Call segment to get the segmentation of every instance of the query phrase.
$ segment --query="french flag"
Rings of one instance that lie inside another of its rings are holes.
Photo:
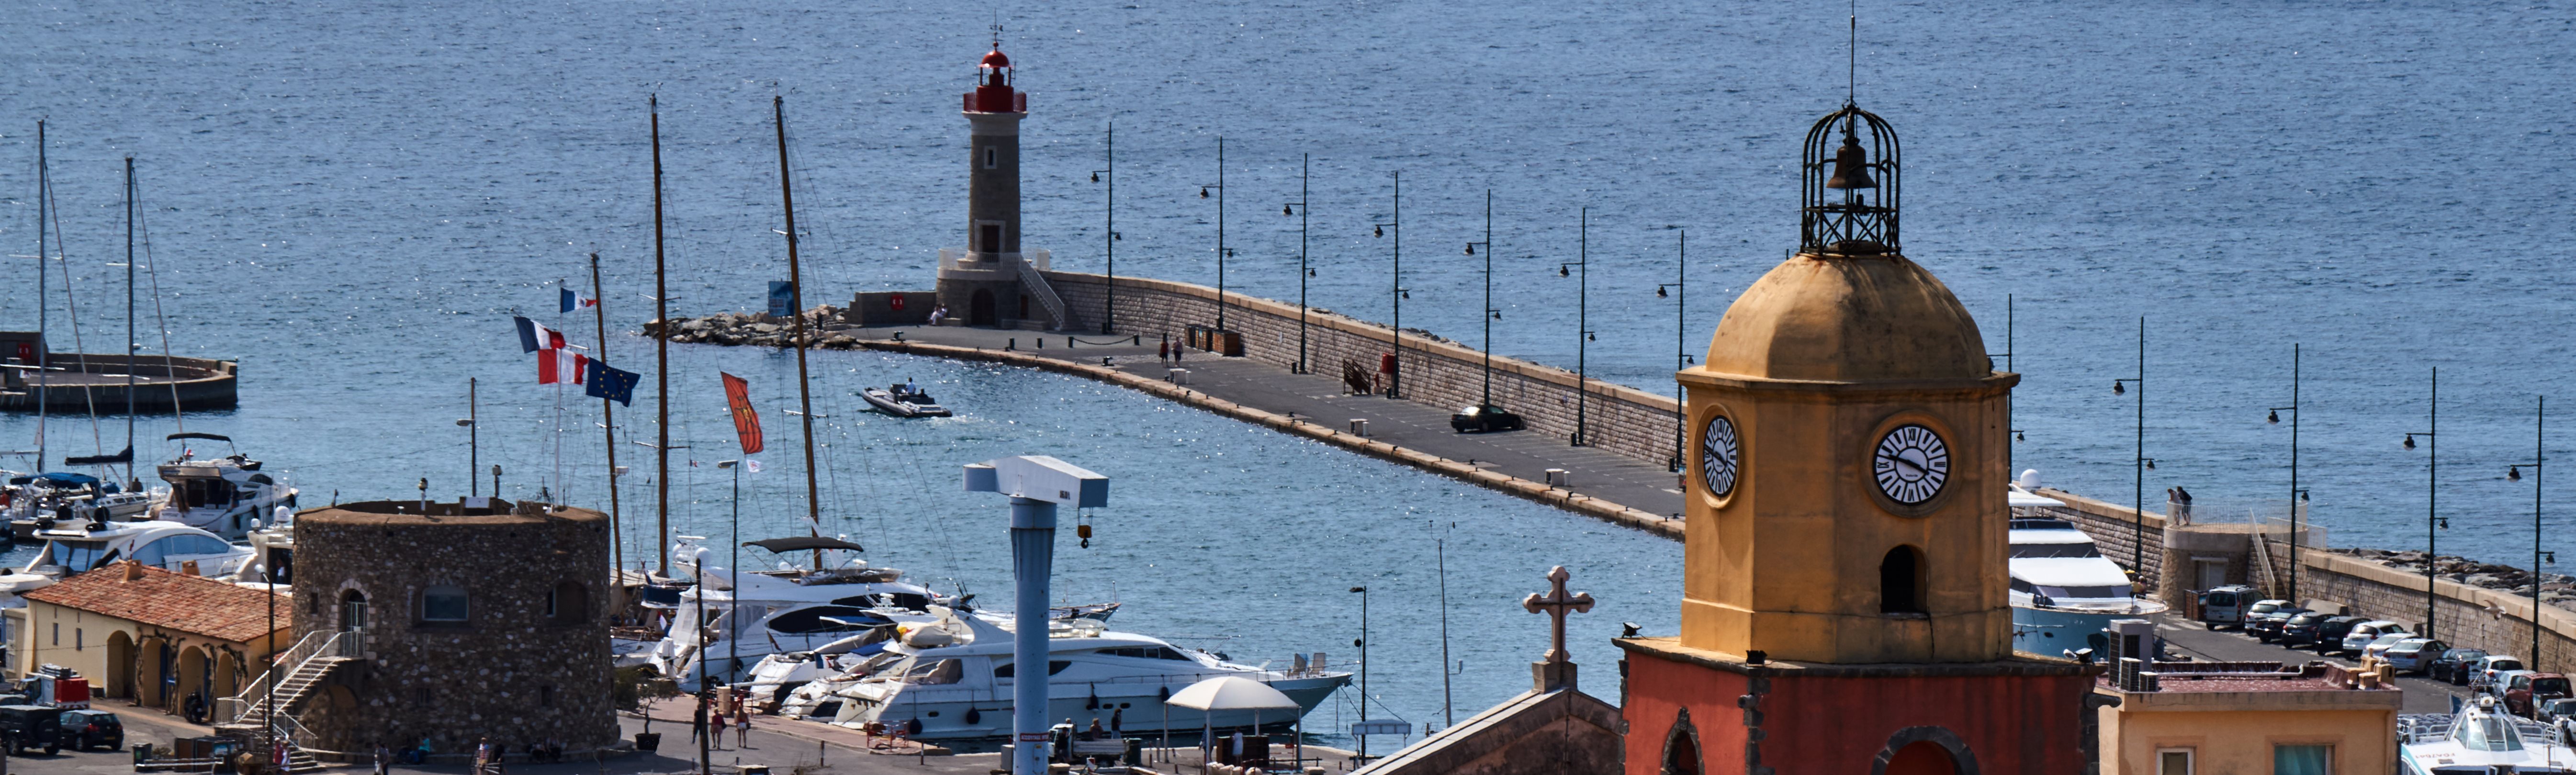
[[[588,363],[587,357],[568,348],[559,348],[540,351],[537,359],[539,384],[580,384],[584,382],[583,376]]]
[[[524,316],[514,316],[514,320],[524,352],[533,352],[564,349],[567,344],[561,332],[553,331]]]
[[[560,292],[560,312],[569,313],[581,309],[594,307],[597,303],[597,299],[587,298],[567,288],[562,288]]]

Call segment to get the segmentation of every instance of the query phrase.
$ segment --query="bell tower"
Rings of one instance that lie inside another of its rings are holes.
[[[2097,667],[2012,653],[2007,564],[2007,402],[2018,375],[1993,370],[1974,319],[1941,281],[1902,253],[1899,226],[1902,168],[1897,134],[1882,118],[1848,103],[1812,124],[1801,152],[1799,250],[1745,290],[1720,321],[1701,364],[1678,372],[1690,436],[1682,613],[1678,637],[1624,637],[1628,770],[1630,774],[1779,772],[2056,773],[2081,771],[2091,730],[2085,698]]]

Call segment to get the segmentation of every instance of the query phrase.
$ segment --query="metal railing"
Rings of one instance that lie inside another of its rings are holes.
[[[1072,330],[1075,325],[1069,314],[1068,307],[1046,279],[1035,261],[1016,262],[1019,277],[1024,287],[1034,295],[1049,314],[1059,330]],[[1047,251],[1036,251],[1041,261],[1045,259]]]
[[[981,260],[1003,265],[1014,260],[1022,261],[1041,271],[1051,271],[1051,251],[1042,249],[1017,253],[983,253],[955,247],[939,249],[939,267],[944,270],[961,269],[961,264],[971,260],[978,255],[993,257]],[[1001,266],[967,268],[998,270],[1005,268]]]
[[[291,665],[278,679],[282,682],[289,679],[315,659],[325,657],[358,657],[364,653],[359,650],[364,641],[363,631],[343,631],[313,632],[302,638],[280,659],[272,661],[271,667],[254,678],[237,695],[217,699],[213,715],[227,721],[238,721],[259,705],[269,687],[267,682],[279,665]]]

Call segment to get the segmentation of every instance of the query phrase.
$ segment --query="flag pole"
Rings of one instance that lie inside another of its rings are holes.
[[[610,480],[612,553],[612,568],[618,569],[612,576],[612,582],[622,586],[622,558],[623,538],[620,520],[619,477],[615,453],[616,448],[612,399],[602,396],[603,423]],[[605,311],[598,252],[592,252],[589,257],[594,289],[593,306],[596,314],[599,347],[596,358],[603,367],[607,358],[605,332]]]
[[[801,299],[801,278],[798,262],[798,239],[795,226],[786,141],[783,122],[783,96],[773,97],[774,119],[778,142],[790,277],[791,311],[793,318],[792,335],[796,346],[805,472],[808,487],[809,525],[813,535],[819,538],[819,492],[812,429],[812,413],[807,367],[807,335],[804,309]],[[821,549],[812,552],[817,572],[822,569]]]

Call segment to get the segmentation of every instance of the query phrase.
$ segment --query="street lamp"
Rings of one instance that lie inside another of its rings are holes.
[[[1114,121],[1106,126],[1106,169],[1091,171],[1091,181],[1097,183],[1105,183],[1104,201],[1105,227],[1104,247],[1106,259],[1106,281],[1104,285],[1104,300],[1101,334],[1111,334],[1113,324],[1115,283],[1114,244],[1122,238],[1115,228],[1114,207]]]
[[[2135,499],[2133,507],[2133,560],[2130,571],[2134,577],[2143,579],[2143,472],[2154,468],[2154,460],[2143,455],[2144,402],[2145,346],[2146,319],[2142,316],[2139,321],[2137,377],[2114,379],[2113,391],[2115,395],[2125,394],[2124,383],[2136,383],[2138,387],[2136,437],[2136,451],[2133,465],[2135,480]]]
[[[1491,229],[1491,189],[1485,191],[1485,240],[1466,242],[1464,249],[1465,255],[1474,256],[1478,245],[1485,245],[1484,288],[1483,341],[1480,347],[1483,352],[1483,370],[1481,397],[1478,405],[1480,413],[1492,411],[1491,384],[1491,321],[1499,319],[1499,309],[1493,306],[1491,286],[1493,251]]]
[[[739,514],[740,510],[739,485],[742,468],[739,459],[719,461],[717,467],[732,471],[732,535],[729,541],[728,590],[738,590],[741,571],[739,566],[740,528]],[[738,597],[728,594],[734,605],[734,615],[727,616],[728,624],[729,665],[726,682],[731,684],[732,670],[739,670],[741,666],[739,657],[740,601]],[[702,601],[706,589],[705,574],[701,572],[699,587]],[[701,664],[707,661],[702,649]],[[702,679],[701,690],[706,689]]]
[[[1686,229],[1677,234],[1677,262],[1675,283],[1657,284],[1656,295],[1660,298],[1666,297],[1668,287],[1676,296],[1676,371],[1686,368],[1693,360],[1688,350],[1686,315],[1687,308],[1686,285],[1687,250],[1686,245]],[[1677,472],[1682,470],[1684,458],[1685,417],[1677,410],[1673,454],[1668,461],[1668,471]],[[1678,410],[1684,400],[1679,383],[1676,381],[1676,405]]]
[[[469,417],[457,421],[457,425],[469,428],[469,495],[479,495],[479,492],[473,492],[476,481],[474,474],[479,467],[479,402],[477,396],[479,379],[469,377]],[[496,497],[499,495],[496,482]]]
[[[2540,592],[2544,557],[2554,563],[2554,554],[2540,549],[2542,537],[2542,488],[2541,476],[2545,450],[2545,395],[2537,399],[2535,417],[2535,453],[2533,461],[2509,467],[2508,480],[2520,481],[2522,468],[2531,468],[2533,493],[2533,527],[2532,610],[2531,615],[2532,631],[2530,664],[2537,668],[2540,664]]]
[[[1391,275],[1391,296],[1393,311],[1391,326],[1391,347],[1388,384],[1386,394],[1389,399],[1401,398],[1401,301],[1408,296],[1401,282],[1401,236],[1400,223],[1401,187],[1400,170],[1391,173],[1393,184],[1393,207],[1390,222],[1373,223],[1372,236],[1384,238],[1388,227],[1396,227],[1396,234],[1392,241]]]
[[[267,607],[268,625],[265,637],[270,668],[265,671],[266,681],[263,718],[264,732],[271,748],[277,745],[276,736],[275,711],[276,662],[274,656],[276,641],[275,580],[265,563],[254,564],[254,569],[263,581]],[[259,521],[255,518],[251,520],[253,531],[259,530]]]
[[[2427,610],[2422,637],[2433,638],[2438,598],[2436,589],[2438,574],[2438,530],[2447,528],[2447,519],[2439,517],[2437,503],[2438,439],[2436,433],[2438,426],[2438,366],[2431,370],[2430,390],[2428,401],[2428,431],[2406,433],[2403,446],[2412,450],[2415,446],[2415,437],[2426,437],[2428,458],[2427,499],[2428,510],[2427,523],[2428,548],[2426,553],[2427,599]]]
[[[1578,262],[1560,263],[1560,277],[1575,276],[1568,268],[1579,267],[1581,271],[1578,281],[1578,373],[1577,396],[1577,427],[1570,440],[1570,445],[1579,447],[1586,445],[1588,391],[1585,387],[1588,373],[1586,367],[1587,343],[1593,340],[1594,332],[1588,328],[1588,206],[1580,209]]]
[[[1308,264],[1308,223],[1310,214],[1307,210],[1308,180],[1312,154],[1301,154],[1301,171],[1300,200],[1283,204],[1282,215],[1300,215],[1299,292],[1299,343],[1298,356],[1292,366],[1292,373],[1305,374],[1311,371],[1308,362],[1308,322],[1307,279],[1313,276]]]
[[[1362,632],[1360,638],[1354,640],[1354,646],[1360,650],[1360,663],[1359,667],[1361,687],[1360,710],[1360,721],[1365,722],[1368,718],[1369,694],[1367,688],[1368,594],[1369,589],[1365,586],[1354,586],[1349,588],[1349,592],[1361,595]],[[1367,756],[1366,749],[1367,735],[1355,735],[1359,740],[1359,758],[1364,761]]]
[[[2268,407],[2266,421],[2268,425],[2281,423],[2280,412],[2290,411],[2290,451],[2289,464],[2291,501],[2289,505],[2290,517],[2290,573],[2288,586],[2289,600],[2297,602],[2299,557],[2304,538],[2298,496],[2304,492],[2298,485],[2299,419],[2300,392],[2299,387],[2301,346],[2294,342],[2293,356],[2292,401],[2288,407]]]
[[[1215,191],[1217,213],[1216,222],[1217,254],[1217,307],[1216,330],[1225,331],[1225,260],[1230,251],[1225,247],[1224,150],[1224,140],[1221,135],[1217,139],[1217,183],[1200,187],[1199,197],[1203,199],[1209,198],[1211,189]]]

